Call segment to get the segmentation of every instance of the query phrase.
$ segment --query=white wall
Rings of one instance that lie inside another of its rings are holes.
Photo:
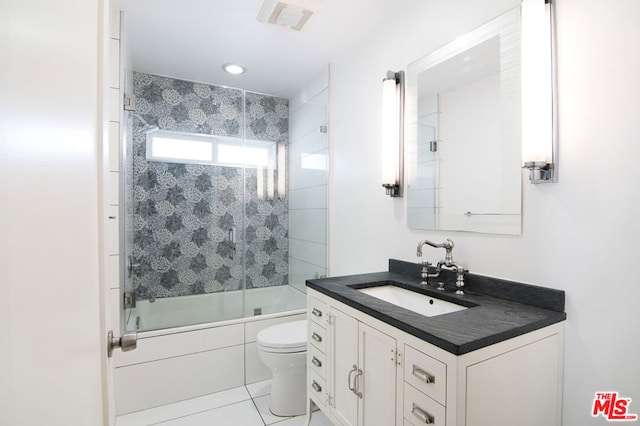
[[[636,270],[640,224],[637,212],[640,205],[639,190],[640,129],[638,125],[640,82],[636,75],[640,62],[640,5],[636,0],[560,0],[557,6],[560,138],[560,181],[554,185],[523,185],[523,233],[518,238],[464,233],[409,230],[406,225],[406,199],[389,199],[380,185],[380,144],[381,80],[387,70],[406,69],[408,63],[505,10],[518,1],[496,0],[489,2],[460,1],[446,2],[405,0],[395,16],[389,16],[357,46],[332,62],[332,121],[332,167],[330,205],[331,275],[386,270],[388,257],[414,261],[416,243],[424,237],[440,241],[450,236],[456,243],[454,257],[473,272],[566,290],[567,304],[563,425],[603,424],[603,418],[592,419],[590,410],[595,391],[615,390],[632,399],[631,412],[640,413],[640,342],[636,336],[640,318],[640,290]],[[437,261],[442,253],[432,248],[424,254]]]
[[[0,97],[2,140],[0,192],[1,208],[0,230],[2,301],[2,355],[0,361],[0,425],[98,425],[102,423],[101,352],[102,335],[100,331],[98,237],[98,44],[99,2],[83,0],[34,1],[12,0],[2,2],[1,21],[2,39],[2,93]]]

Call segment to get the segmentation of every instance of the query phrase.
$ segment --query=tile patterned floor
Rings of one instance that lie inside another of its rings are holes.
[[[306,424],[306,416],[286,417],[277,417],[269,412],[270,394],[270,380],[245,386],[176,403],[137,412],[117,417],[116,426],[212,426],[264,426],[268,425],[287,426],[302,426]],[[331,422],[318,410],[312,417],[311,426],[331,426]]]

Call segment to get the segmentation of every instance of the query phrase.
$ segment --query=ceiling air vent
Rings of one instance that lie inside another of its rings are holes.
[[[313,13],[318,11],[324,6],[325,0],[289,0],[284,2],[276,0],[265,0],[257,18],[259,22],[275,24],[287,28],[299,31],[305,24]]]

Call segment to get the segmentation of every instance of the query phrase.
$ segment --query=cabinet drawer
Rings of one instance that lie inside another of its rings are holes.
[[[326,327],[327,321],[328,312],[326,303],[312,297],[309,297],[308,304],[308,315],[311,320],[317,323],[323,327]]]
[[[420,391],[424,393],[443,405],[446,404],[446,364],[445,364],[405,344],[404,380]]]
[[[445,407],[435,401],[405,382],[404,385],[404,401],[403,414],[405,419],[405,423],[409,422],[411,424],[417,426],[428,424],[438,426],[444,426],[446,423],[446,412]]]
[[[326,407],[326,397],[328,390],[326,386],[326,380],[317,375],[314,371],[310,371],[309,374],[308,392],[308,396],[312,399],[317,406],[322,408]]]
[[[326,355],[324,354],[318,349],[312,345],[308,345],[308,366],[310,366],[311,370],[318,374],[322,379],[326,379],[327,375],[326,373],[327,369],[326,362]]]
[[[326,354],[326,344],[327,336],[326,329],[314,322],[309,322],[309,332],[308,341],[314,346],[322,352]]]

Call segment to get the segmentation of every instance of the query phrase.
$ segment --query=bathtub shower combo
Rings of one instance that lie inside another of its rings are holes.
[[[265,379],[270,371],[258,361],[256,337],[259,331],[274,324],[304,319],[305,279],[327,275],[327,137],[326,133],[328,74],[319,76],[321,84],[313,81],[314,95],[304,88],[292,100],[247,91],[136,72],[126,72],[125,87],[130,107],[124,114],[121,202],[121,264],[124,306],[121,317],[125,331],[138,331],[138,349],[116,357],[116,411],[122,414]],[[207,368],[213,363],[225,366],[219,369]],[[203,381],[203,367],[211,377]],[[146,382],[142,392],[137,382]]]

